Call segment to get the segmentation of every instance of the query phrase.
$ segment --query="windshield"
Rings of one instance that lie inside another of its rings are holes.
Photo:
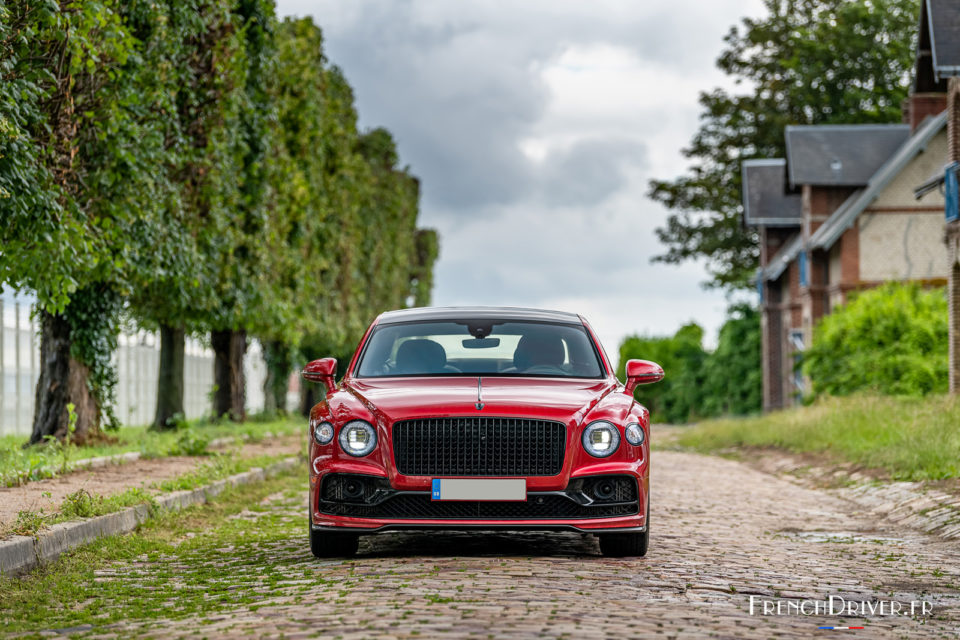
[[[523,321],[430,321],[387,325],[376,327],[363,352],[357,368],[357,377],[420,376],[430,375],[511,376],[527,376],[597,378],[603,377],[600,360],[591,340],[582,325],[557,324]]]

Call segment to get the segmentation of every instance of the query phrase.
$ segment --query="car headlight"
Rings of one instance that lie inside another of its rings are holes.
[[[645,434],[641,426],[636,423],[630,423],[625,430],[625,439],[632,445],[637,446],[642,444],[645,438]]]
[[[595,421],[587,426],[583,433],[582,442],[584,449],[592,456],[601,458],[610,456],[618,447],[620,439],[619,431],[616,426],[609,422],[605,421]]]
[[[330,443],[334,436],[334,428],[331,423],[324,421],[316,425],[313,434],[316,442],[321,445],[325,445]]]
[[[354,420],[344,425],[340,430],[339,439],[340,445],[344,452],[355,457],[361,457],[367,455],[375,448],[377,441],[376,432],[372,425],[362,420]]]

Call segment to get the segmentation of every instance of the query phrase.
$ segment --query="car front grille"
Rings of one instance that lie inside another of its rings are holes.
[[[394,424],[392,434],[395,463],[400,474],[407,475],[430,476],[454,475],[459,476],[551,476],[559,474],[563,465],[566,436],[565,424],[558,422],[529,419],[490,417],[452,417],[401,421]]]

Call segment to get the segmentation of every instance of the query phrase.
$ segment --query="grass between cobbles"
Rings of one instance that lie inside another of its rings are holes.
[[[299,575],[314,584],[324,581],[315,572],[306,535],[306,515],[302,497],[307,485],[303,470],[293,470],[258,483],[228,489],[206,505],[190,507],[178,512],[161,512],[130,534],[105,538],[67,553],[54,563],[19,578],[0,577],[0,633],[21,633],[38,638],[44,630],[92,626],[88,632],[114,632],[124,635],[123,626],[132,621],[141,632],[152,627],[157,634],[160,620],[204,616],[240,605],[255,604],[273,594],[275,587],[289,581],[289,576],[277,568],[304,563]],[[271,495],[282,508],[264,506],[261,501]],[[113,624],[120,628],[104,629]]]
[[[65,497],[58,512],[47,514],[41,511],[20,511],[14,524],[6,531],[0,530],[0,539],[4,534],[33,535],[41,531],[43,527],[62,522],[103,515],[141,504],[155,505],[156,494],[139,487],[134,487],[110,496],[95,495],[81,489]],[[265,468],[289,456],[285,455],[264,455],[248,458],[240,458],[226,454],[218,454],[194,471],[154,484],[152,488],[165,492],[194,489],[238,473],[258,467]]]
[[[816,453],[869,468],[882,470],[897,480],[938,480],[960,476],[960,398],[942,395],[930,396],[924,398],[860,395],[843,398],[824,398],[811,405],[750,418],[710,420],[689,427],[677,436],[676,443],[681,447],[709,453],[772,447],[796,453]]]
[[[118,431],[107,433],[112,442],[82,447],[49,443],[24,448],[25,436],[0,436],[0,486],[16,486],[32,480],[54,477],[69,471],[73,464],[84,459],[130,452],[140,452],[143,457],[154,458],[176,455],[207,455],[209,442],[219,438],[231,437],[250,442],[262,441],[268,433],[275,436],[301,433],[305,427],[305,420],[300,415],[275,418],[255,417],[241,425],[227,421],[213,422],[201,420],[184,423],[181,428],[160,432],[144,427],[121,427]]]

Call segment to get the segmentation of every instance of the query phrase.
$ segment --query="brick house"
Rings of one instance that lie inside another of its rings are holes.
[[[799,352],[809,345],[818,319],[846,301],[849,293],[890,281],[919,281],[933,286],[947,282],[948,260],[942,249],[944,197],[937,189],[915,198],[914,186],[942,167],[947,148],[946,92],[922,91],[915,87],[905,107],[905,125],[832,125],[787,127],[785,159],[744,161],[743,169],[744,224],[758,228],[761,247],[761,267],[757,278],[761,299],[764,405],[766,411],[794,405],[806,383],[794,367]]]
[[[948,292],[949,324],[949,383],[951,392],[960,394],[960,217],[957,173],[960,166],[960,4],[954,0],[924,0],[921,11],[915,86],[915,93],[933,96],[946,95],[948,149],[945,155],[946,169],[941,168],[933,174],[933,178],[919,185],[914,192],[920,198],[935,188],[946,194],[944,238],[946,242],[949,274]]]

